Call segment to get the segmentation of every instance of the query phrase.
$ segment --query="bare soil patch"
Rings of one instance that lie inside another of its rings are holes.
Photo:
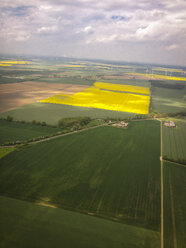
[[[0,84],[0,113],[8,111],[24,105],[29,104],[56,94],[69,94],[69,95],[77,93],[91,86],[78,85],[70,84],[64,84],[46,83],[34,81],[26,81],[21,83],[7,84]]]

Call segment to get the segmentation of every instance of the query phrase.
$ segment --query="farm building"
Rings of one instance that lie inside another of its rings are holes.
[[[164,124],[164,126],[171,127],[176,127],[176,125],[174,121],[166,121],[162,124]]]
[[[113,126],[120,127],[127,127],[128,125],[129,124],[124,121],[121,121],[121,122],[113,124]]]

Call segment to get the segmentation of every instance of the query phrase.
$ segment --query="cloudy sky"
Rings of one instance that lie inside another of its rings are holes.
[[[114,60],[161,63],[164,64],[186,65],[186,0],[91,0],[0,0],[0,53],[51,55],[65,56],[70,57],[107,59]]]

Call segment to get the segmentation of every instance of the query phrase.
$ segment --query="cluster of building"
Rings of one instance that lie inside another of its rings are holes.
[[[163,124],[164,126],[169,127],[176,127],[176,125],[174,121],[164,121]]]
[[[124,121],[120,121],[122,122],[115,123],[111,125],[117,127],[123,127],[121,128],[126,127],[128,126],[128,123]]]

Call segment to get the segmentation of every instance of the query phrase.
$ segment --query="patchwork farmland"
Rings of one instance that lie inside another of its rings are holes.
[[[31,103],[35,102],[44,98],[52,95],[61,93],[68,94],[73,94],[87,88],[87,86],[80,85],[54,84],[52,84],[44,83],[40,82],[27,81],[25,82],[10,84],[0,84],[0,113],[3,112]]]
[[[160,230],[160,163],[159,159],[160,155],[159,139],[160,125],[158,121],[143,121],[139,122],[133,122],[127,130],[120,129],[112,127],[103,127],[73,135],[67,136],[32,146],[22,150],[13,152],[1,159],[0,174],[0,194],[30,201],[38,202],[81,212],[147,228],[158,231]],[[153,138],[153,144],[150,142]]]
[[[92,61],[71,61],[67,59],[27,60],[6,60],[2,58],[0,64],[0,95],[1,101],[0,118],[0,145],[9,142],[9,146],[1,146],[0,151],[0,247],[33,247],[33,239],[35,247],[58,247],[62,244],[66,247],[86,247],[169,248],[185,248],[185,209],[184,204],[185,186],[185,166],[182,162],[185,158],[185,101],[186,91],[184,75],[186,70],[182,68],[166,68],[159,66],[108,64],[104,62],[97,63]],[[92,118],[87,126],[69,127],[66,131],[64,126],[56,127],[60,122],[64,123],[64,118]],[[176,128],[167,128],[163,126],[163,154],[160,154],[160,122],[153,118],[167,119],[175,117]],[[72,132],[65,136],[43,139],[41,143],[26,143],[30,139],[36,139],[40,136],[52,136],[55,132]],[[90,130],[77,130],[101,124],[108,123],[108,125]],[[122,121],[127,122],[127,127],[118,127]],[[168,163],[165,158],[178,161]],[[160,155],[164,155],[164,160],[160,160]],[[21,141],[21,145],[15,142]],[[160,161],[162,166],[160,171]]]
[[[37,102],[38,103],[29,104],[13,110],[3,113],[0,114],[0,117],[5,118],[7,118],[7,116],[11,116],[16,120],[20,121],[24,120],[30,122],[34,121],[32,120],[40,121],[40,122],[44,121],[48,124],[53,125],[57,125],[59,119],[62,118],[75,117],[84,116],[88,116],[94,119],[97,118],[117,118],[130,119],[134,118],[137,114],[118,111],[114,111],[102,109],[84,107],[72,106],[68,105],[58,104],[43,103]]]

